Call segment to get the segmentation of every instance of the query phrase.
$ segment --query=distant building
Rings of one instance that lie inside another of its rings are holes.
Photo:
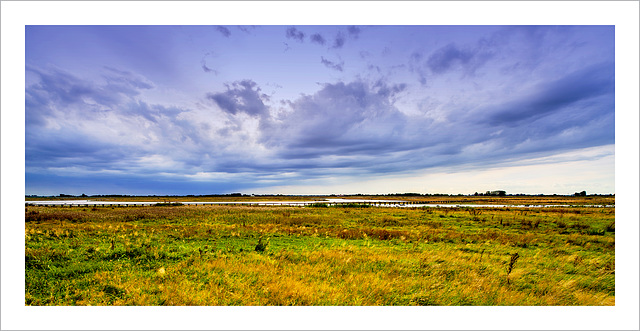
[[[490,196],[504,196],[506,195],[506,191],[501,190],[497,190],[495,191],[487,191],[485,194],[485,195]]]

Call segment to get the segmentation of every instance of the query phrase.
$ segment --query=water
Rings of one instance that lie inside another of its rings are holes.
[[[434,203],[418,204],[403,200],[382,200],[360,199],[327,199],[319,201],[249,201],[209,202],[191,202],[179,201],[185,205],[254,205],[267,206],[271,205],[292,206],[302,206],[321,203],[332,204],[357,203],[366,204],[370,204],[383,207],[392,207],[415,208],[423,207],[440,208],[505,208],[509,207],[518,208],[541,208],[564,207],[615,207],[615,205],[574,205],[552,204],[535,205],[531,204],[523,205],[489,204],[438,204]],[[150,206],[162,202],[136,201],[104,201],[82,200],[51,200],[49,201],[25,201],[25,205],[44,205],[67,206],[103,206],[107,205],[111,206],[115,205],[138,206]]]

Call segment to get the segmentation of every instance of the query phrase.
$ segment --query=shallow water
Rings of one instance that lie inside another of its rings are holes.
[[[357,203],[368,204],[383,207],[393,207],[416,208],[424,207],[439,208],[505,208],[509,207],[518,208],[541,208],[564,207],[615,207],[615,205],[564,205],[560,204],[530,205],[483,204],[417,204],[410,201],[398,200],[380,200],[358,199],[327,199],[320,201],[245,201],[217,202],[189,202],[181,201],[180,203],[187,205],[257,205],[266,206],[271,205],[294,206],[301,206],[321,203],[332,204]],[[124,201],[104,201],[82,200],[51,200],[49,201],[25,201],[25,205],[44,205],[67,206],[119,205],[138,206],[148,206],[163,202]]]

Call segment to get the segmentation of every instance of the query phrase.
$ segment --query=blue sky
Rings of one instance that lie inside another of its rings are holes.
[[[570,194],[584,189],[589,193],[615,193],[614,160],[615,128],[614,26],[388,26],[274,25],[260,26],[25,26],[25,194],[205,194],[229,192],[303,194],[416,192],[425,193],[471,193],[504,188],[510,193]]]

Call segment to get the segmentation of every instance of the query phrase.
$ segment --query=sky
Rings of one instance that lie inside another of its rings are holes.
[[[615,193],[615,53],[614,25],[551,26],[389,25],[144,26],[26,25],[25,30],[25,194],[30,195],[86,194],[187,195],[241,193],[250,194],[380,194],[405,192],[463,194],[493,190],[530,194]]]

